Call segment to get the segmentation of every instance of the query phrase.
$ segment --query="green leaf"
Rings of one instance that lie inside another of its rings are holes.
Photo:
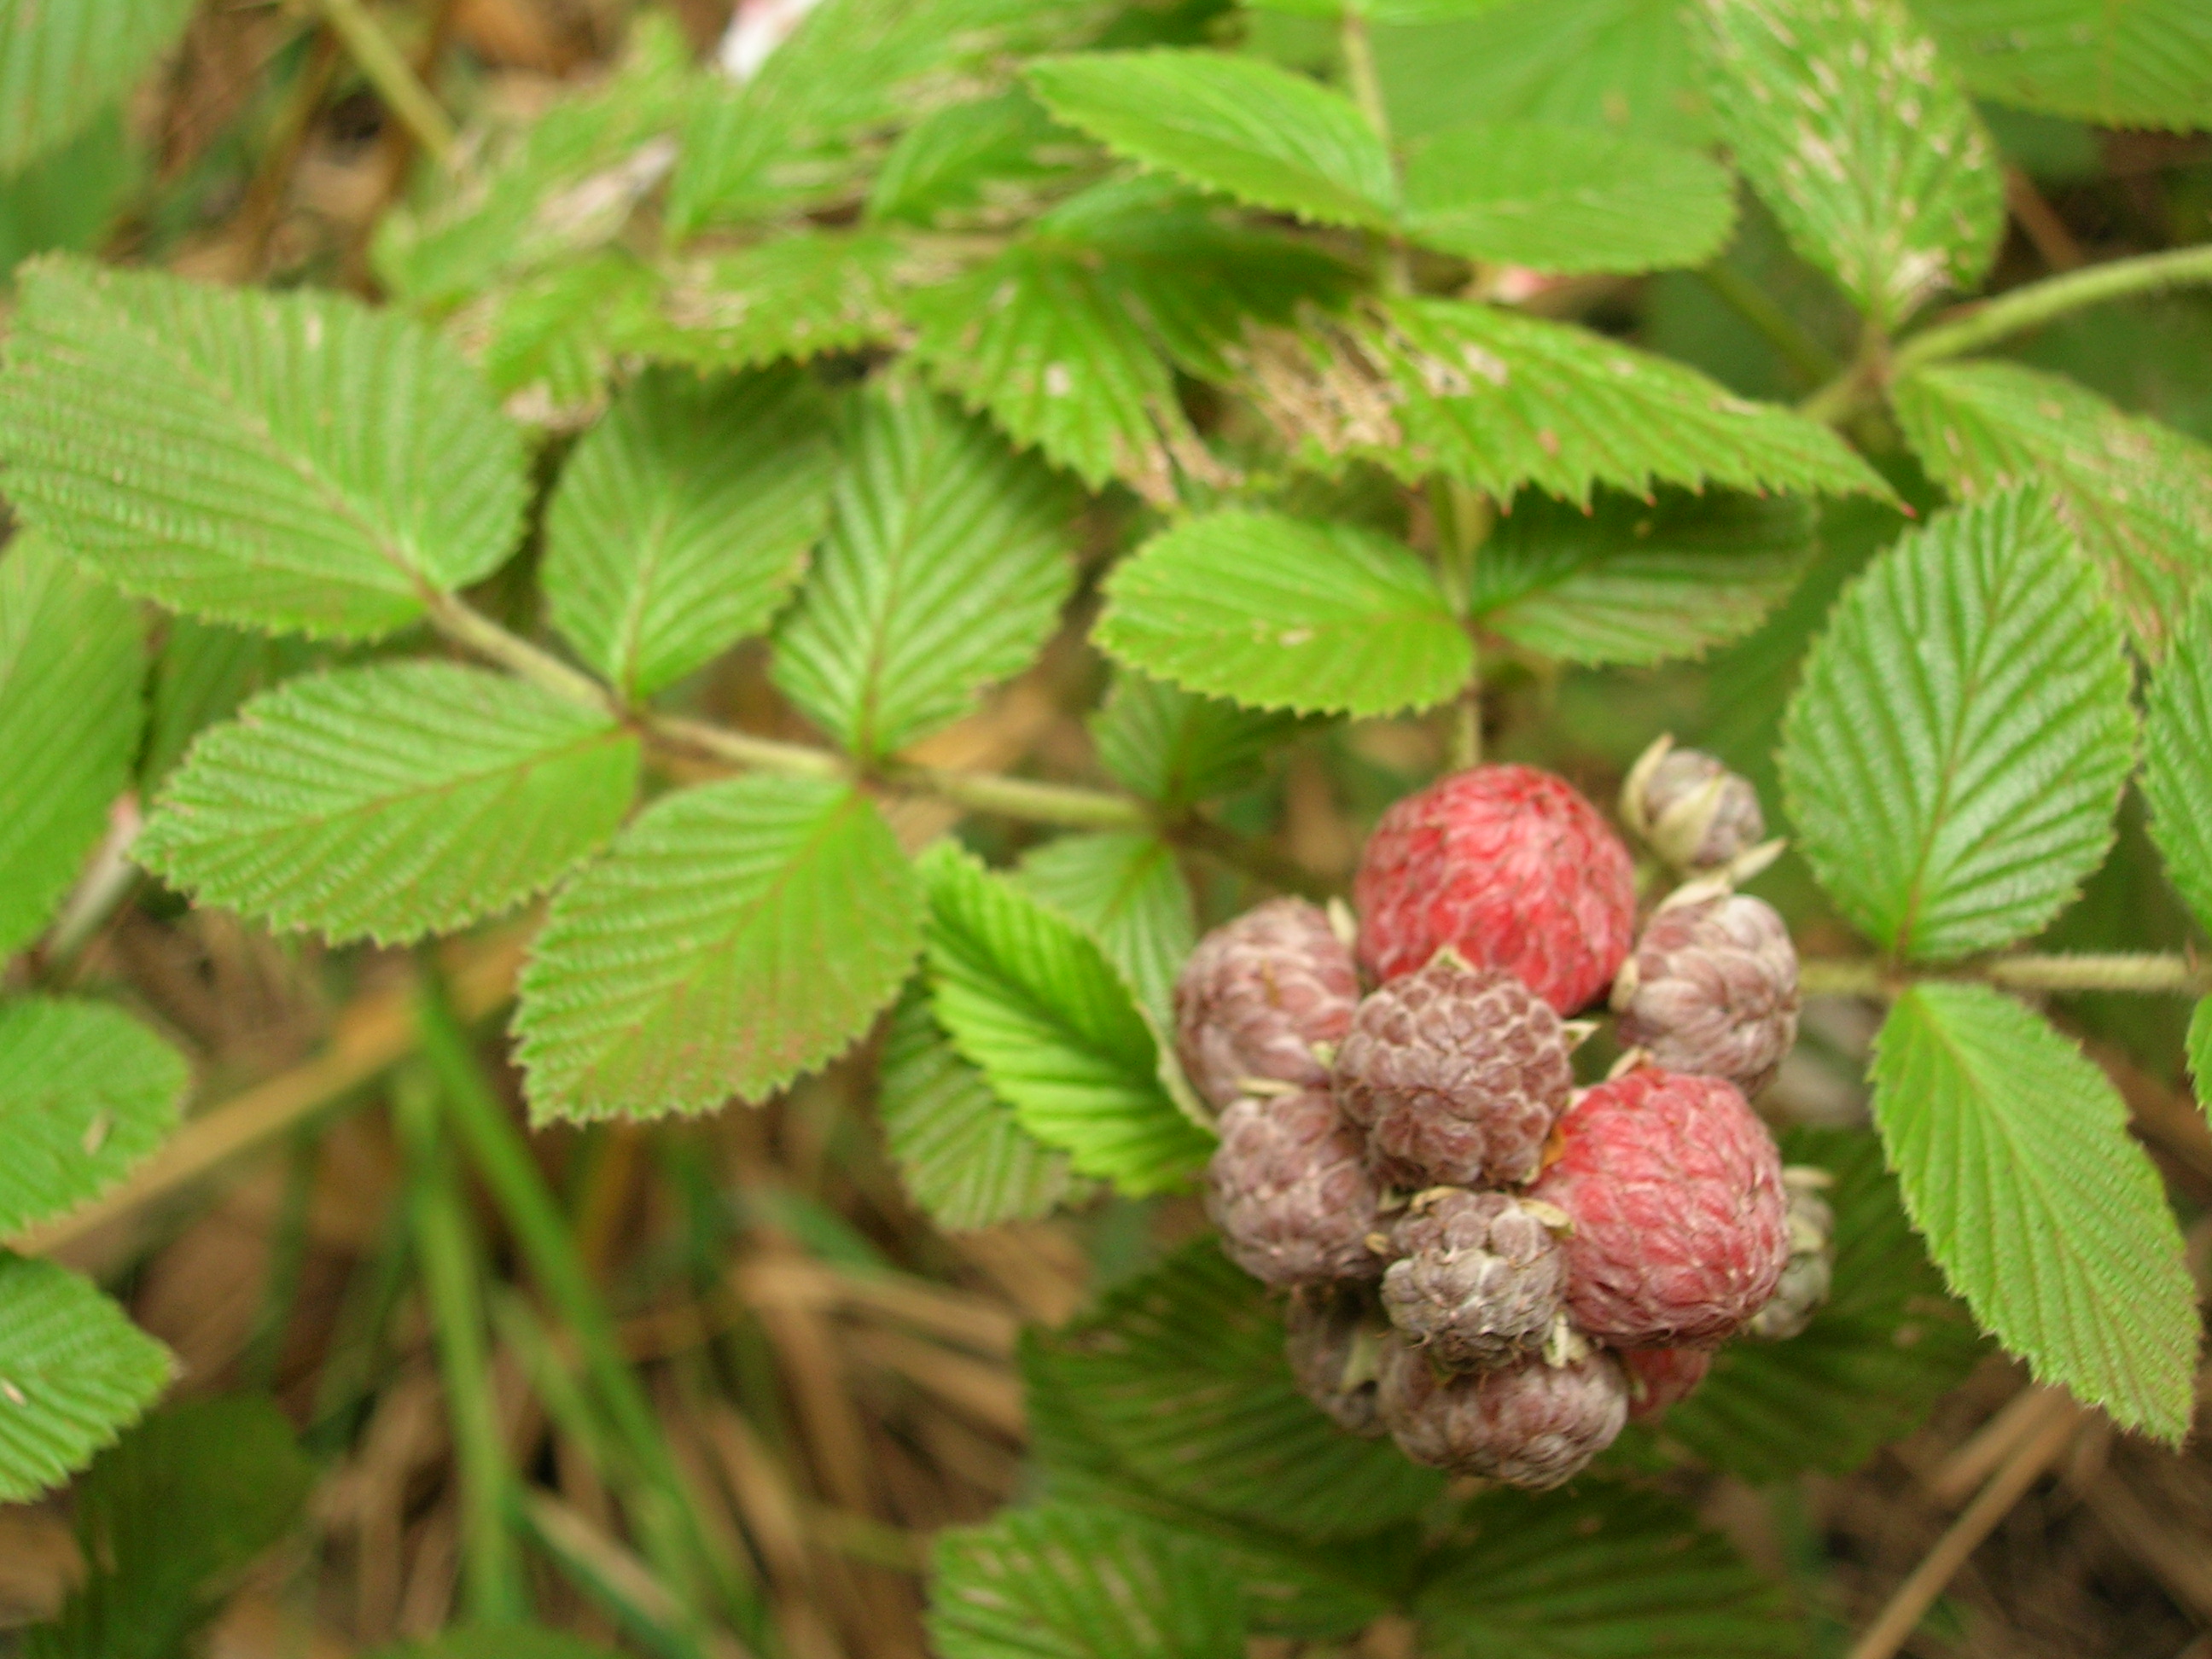
[[[1397,210],[1397,185],[1389,150],[1350,100],[1300,76],[1255,58],[1200,51],[1095,52],[1032,64],[1027,72],[1030,87],[1060,120],[1092,135],[1116,154],[1253,205],[1285,212],[1310,222],[1389,228]]]
[[[965,228],[997,225],[1015,217],[1033,195],[1065,178],[1096,155],[1079,138],[1055,125],[1031,96],[1017,90],[936,111],[908,128],[893,145],[872,185],[865,216],[870,222]]]
[[[1735,222],[1734,185],[1724,168],[1692,150],[1570,127],[1533,123],[1486,122],[1449,128],[1413,147],[1406,162],[1407,229],[1420,243],[1474,259],[1511,263],[1557,272],[1639,271],[1703,264],[1725,244]]]
[[[1707,47],[1717,79],[1714,109],[1735,158],[1804,258],[1828,271],[1877,327],[1893,328],[1944,287],[1971,291],[1989,270],[2004,227],[2003,175],[1995,147],[1967,99],[1902,0],[1866,0],[1844,7],[1823,0],[1704,0]]]
[[[2155,655],[2197,584],[2212,572],[2212,449],[2159,422],[2132,417],[2070,380],[1999,362],[1942,363],[1917,371],[1892,390],[1899,425],[1931,476],[1968,500],[2038,481],[2051,491],[2060,512],[2103,573],[2137,640]]]
[[[1666,490],[1649,503],[1623,495],[1601,494],[1591,512],[1547,498],[1522,496],[1475,559],[1470,610],[1482,629],[1533,651],[1572,662],[1645,664],[1700,653],[1749,632],[1793,590],[1815,550],[1813,509],[1801,500]]]
[[[1408,483],[1440,472],[1504,500],[1524,484],[1583,503],[1600,483],[1643,495],[1662,483],[1808,493],[1892,495],[1881,479],[1828,428],[1782,407],[1741,399],[1691,368],[1575,327],[1456,300],[1394,299],[1340,324],[1317,320],[1301,333],[1261,336],[1249,350],[1247,388],[1307,465],[1334,472],[1350,457],[1371,458]]]
[[[131,1324],[121,1308],[79,1276],[50,1262],[18,1257],[0,1249],[0,1503],[27,1502],[60,1483],[140,1414],[168,1386],[174,1363],[166,1348]]]
[[[1914,0],[1915,6],[1967,85],[1979,96],[2105,126],[2185,130],[2212,127],[2212,15],[2196,0]]]
[[[190,1073],[182,1057],[143,1025],[116,1008],[93,1002],[35,999],[0,1004],[0,1141],[9,1151],[0,1167],[0,1237],[62,1214],[100,1194],[157,1147],[176,1125]]]
[[[1146,542],[1106,580],[1109,605],[1094,632],[1097,644],[1121,661],[1194,691],[1258,707],[1371,715],[1431,706],[1455,696],[1474,669],[1473,649],[1427,567],[1401,544],[1357,526],[1232,509],[1186,520]]]
[[[830,536],[798,603],[775,633],[775,681],[810,717],[859,757],[891,754],[969,712],[981,688],[1026,669],[1051,634],[1073,584],[1069,493],[1042,465],[1009,453],[991,430],[911,383],[892,382],[862,398],[848,444]]]
[[[563,434],[588,425],[605,410],[609,382],[617,377],[630,340],[652,326],[653,307],[662,289],[660,274],[623,250],[591,254],[523,277],[468,317],[471,324],[488,307],[479,362],[483,374],[512,418]]]
[[[421,614],[424,586],[448,592],[489,574],[514,548],[526,492],[520,442],[453,347],[404,318],[330,293],[224,289],[54,257],[26,266],[0,391],[8,494],[23,515],[124,588],[182,611],[279,631],[361,636],[390,632]]]
[[[2181,1237],[2154,1164],[2127,1132],[2128,1109],[2104,1073],[2033,1012],[1984,985],[1929,981],[1914,986],[1895,1002],[1876,1042],[1874,1111],[1911,1218],[1948,1282],[2008,1350],[2026,1358],[2039,1380],[2062,1385],[2120,1424],[2179,1443],[2194,1412],[2193,1376],[2201,1328]]]
[[[1155,1270],[1108,1293],[1093,1314],[1058,1333],[1035,1333],[1030,1339],[1042,1368],[1056,1380],[1083,1425],[1131,1475],[1208,1511],[1250,1522],[1280,1534],[1318,1540],[1354,1536],[1416,1516],[1443,1491],[1443,1477],[1407,1462],[1389,1443],[1363,1440],[1341,1431],[1300,1394],[1283,1357],[1284,1329],[1263,1287],[1229,1262],[1209,1237],[1183,1248]]]
[[[1089,933],[1142,1002],[1160,1030],[1172,1030],[1171,994],[1175,981],[1196,940],[1194,901],[1173,848],[1155,836],[1139,832],[1100,832],[1060,836],[1028,852],[1018,868],[1021,884],[1032,896],[1063,915]]]
[[[981,1073],[960,1056],[930,1015],[928,998],[917,989],[903,997],[890,1019],[880,1065],[878,1109],[890,1152],[908,1192],[941,1229],[961,1232],[1045,1215],[1077,1191],[1065,1152],[1043,1144],[1024,1128],[1014,1109],[994,1093]]]
[[[9,287],[8,273],[30,255],[52,251],[93,252],[103,241],[132,196],[144,185],[150,161],[115,106],[100,112],[73,137],[12,173],[0,168],[0,291]]]
[[[141,789],[150,793],[183,758],[191,743],[206,728],[233,715],[248,698],[308,669],[318,661],[320,647],[297,638],[273,637],[180,617],[168,617],[155,665],[145,743],[138,769]]]
[[[2166,662],[2151,679],[2145,702],[2143,793],[2151,810],[2149,830],[2172,883],[2201,925],[2212,929],[2212,589],[2206,590],[2190,610]]]
[[[535,1121],[705,1112],[733,1097],[757,1102],[840,1053],[861,1034],[907,977],[920,946],[921,894],[888,827],[866,796],[839,782],[756,775],[683,791],[656,802],[620,836],[611,855],[574,880],[556,898],[523,974],[516,1030]]]
[[[1686,1504],[1659,1494],[1615,1487],[1554,1496],[1493,1489],[1474,1500],[1463,1515],[1473,1540],[1449,1551],[1415,1600],[1427,1652],[1445,1659],[1792,1659],[1807,1652],[1805,1632],[1778,1585],[1741,1559],[1723,1538],[1704,1527]]]
[[[617,331],[620,344],[637,353],[703,369],[739,369],[891,343],[901,329],[900,288],[917,274],[900,240],[879,230],[793,230],[743,249],[686,262],[669,273],[665,289],[647,313]]]
[[[1228,701],[1204,697],[1130,670],[1118,674],[1104,704],[1091,723],[1100,762],[1121,784],[1169,811],[1242,789],[1264,776],[1270,756],[1306,723],[1289,712],[1251,710]]]
[[[0,0],[0,175],[15,171],[34,157],[68,141],[134,83],[180,33],[196,7],[191,0]]]
[[[0,958],[28,942],[43,929],[107,826],[110,807],[127,783],[143,719],[143,656],[139,623],[131,605],[69,562],[49,538],[20,532],[0,556]]]
[[[834,459],[825,400],[811,380],[789,369],[709,382],[670,372],[648,375],[633,385],[607,419],[584,440],[570,460],[549,510],[544,583],[553,621],[587,661],[631,700],[641,700],[700,667],[740,639],[762,632],[805,570],[809,552],[827,523]]]
[[[2186,1037],[2186,1056],[2189,1071],[2201,1106],[2206,1101],[2208,1090],[2212,1090],[2212,995],[2199,1000],[2192,1012]]]
[[[2087,564],[2045,496],[2024,492],[1942,514],[1879,558],[1843,595],[1785,715],[1781,771],[1791,818],[1816,877],[1850,921],[1887,950],[1915,960],[1942,960],[1999,946],[2037,930],[2069,901],[2111,845],[2114,811],[2133,762],[2134,724],[2121,629]]]
[[[1130,991],[1095,943],[1070,921],[1030,898],[1008,879],[993,875],[952,842],[940,842],[919,861],[930,902],[927,933],[933,1011],[957,1048],[1037,1139],[1067,1151],[1076,1173],[1108,1179],[1131,1196],[1184,1186],[1201,1167],[1214,1145],[1212,1135],[1183,1115],[1160,1080],[1158,1045]]]
[[[351,669],[295,680],[247,703],[236,721],[206,732],[170,779],[132,856],[202,903],[238,909],[282,928],[311,927],[334,939],[408,940],[495,914],[551,885],[615,833],[637,791],[639,743],[608,716],[503,675],[439,662],[413,662]]]
[[[1840,1476],[1857,1468],[1879,1447],[1916,1430],[1936,1401],[1962,1382],[1985,1349],[1966,1310],[1950,1298],[1903,1211],[1895,1178],[1885,1170],[1881,1141],[1865,1130],[1800,1127],[1781,1136],[1785,1163],[1822,1166],[1836,1178],[1826,1197],[1836,1216],[1834,1277],[1831,1298],[1801,1334],[1781,1343],[1735,1342],[1718,1351],[1705,1383],[1655,1425],[1660,1443],[1684,1448],[1710,1467],[1764,1485],[1811,1469]]]

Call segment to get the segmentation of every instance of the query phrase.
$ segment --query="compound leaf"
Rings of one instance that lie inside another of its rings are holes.
[[[1828,271],[1875,325],[1893,328],[1945,287],[1971,291],[1988,271],[2004,225],[2003,177],[1995,146],[1948,66],[1902,0],[1863,0],[1846,7],[1822,0],[1704,0],[1707,47],[1717,80],[1714,108],[1739,167],[1753,182],[1802,256]]]
[[[1054,123],[1034,98],[1019,89],[939,110],[910,126],[892,146],[872,184],[865,217],[872,223],[907,223],[920,226],[995,224],[1016,216],[1018,206],[1086,162],[1096,162],[1096,155],[1082,140]]]
[[[2149,829],[2168,874],[2202,926],[2212,928],[2212,590],[2207,590],[2190,610],[2172,651],[2150,683],[2145,705],[2143,793],[2151,810]]]
[[[1204,1165],[1213,1137],[1182,1114],[1159,1079],[1159,1051],[1152,1030],[1126,984],[1096,944],[1073,922],[1036,902],[1005,878],[993,875],[953,843],[940,841],[920,861],[930,901],[927,932],[933,1012],[960,1051],[1036,1139],[1069,1152],[1076,1173],[1107,1179],[1132,1196],[1182,1186]]]
[[[53,257],[25,266],[0,394],[8,494],[25,516],[125,590],[188,612],[279,631],[357,636],[387,633],[420,615],[424,587],[449,592],[486,575],[507,557],[519,534],[526,489],[520,441],[453,346],[408,319],[327,292],[227,289]]]
[[[763,631],[800,574],[827,520],[834,461],[826,404],[813,383],[794,370],[706,381],[665,372],[634,382],[606,420],[583,441],[568,465],[549,511],[544,583],[553,621],[587,660],[629,698],[642,699],[696,670],[738,640]]]
[[[106,827],[111,806],[127,783],[143,720],[143,647],[137,617],[131,605],[69,562],[50,539],[34,532],[18,534],[0,556],[0,958],[29,941],[44,927]]]
[[[15,173],[36,156],[69,140],[130,88],[182,31],[195,9],[193,0],[0,0],[0,175]]]
[[[703,369],[740,369],[887,343],[902,325],[898,289],[908,274],[904,247],[896,239],[877,229],[789,232],[742,249],[686,262],[669,274],[665,288],[641,317],[626,321],[617,336],[623,347],[651,356]]]
[[[1049,635],[1073,583],[1069,495],[1038,462],[1010,453],[989,428],[912,383],[895,383],[863,398],[836,488],[831,532],[798,604],[776,630],[774,680],[808,715],[860,757],[889,755],[969,712],[981,687],[1026,669]]]
[[[2156,421],[2132,417],[2071,380],[2001,362],[1933,364],[1905,378],[1893,391],[1893,407],[1907,437],[1930,475],[1967,500],[2039,482],[2051,491],[2059,511],[2104,574],[2138,642],[2155,655],[2198,582],[2212,571],[2212,449]]]
[[[2123,633],[2089,567],[2045,496],[2019,492],[1941,514],[1883,555],[1847,590],[1812,653],[1785,719],[1781,770],[1791,817],[1814,873],[1849,919],[1886,949],[1911,958],[1937,961],[2003,945],[2036,930],[2064,904],[2104,857],[2135,746]]]
[[[1456,696],[1474,668],[1473,651],[1429,568],[1401,544],[1358,526],[1231,508],[1187,520],[1149,540],[1107,579],[1109,605],[1094,633],[1098,645],[1122,662],[1191,690],[1257,707],[1370,715],[1430,706]]]
[[[168,781],[132,854],[148,868],[205,903],[235,908],[282,927],[311,927],[334,939],[410,940],[501,911],[553,884],[615,833],[637,791],[639,744],[609,717],[510,677],[428,660],[351,669],[294,680],[246,703],[236,720],[204,734]]]
[[[654,803],[628,828],[606,858],[570,883],[555,900],[523,974],[516,1030],[535,1121],[706,1112],[733,1097],[756,1102],[838,1054],[861,1035],[908,975],[920,946],[921,893],[887,824],[866,795],[842,783],[803,777],[751,775],[680,792]]]
[[[1923,19],[1967,85],[1980,96],[2106,127],[2201,130],[2212,125],[2212,14],[2194,0],[1914,0],[1914,10]]]
[[[1092,937],[1163,1030],[1171,1029],[1170,998],[1175,980],[1195,942],[1194,903],[1173,848],[1158,836],[1140,832],[1105,832],[1061,836],[1030,851],[1018,866],[1021,884],[1033,896],[1065,915]]]
[[[1270,755],[1305,723],[1297,715],[1281,710],[1253,710],[1228,701],[1202,696],[1133,671],[1119,672],[1103,708],[1092,719],[1092,733],[1102,764],[1127,788],[1170,811],[1241,789],[1263,777]]]
[[[49,1261],[27,1259],[0,1251],[0,1503],[27,1502],[62,1481],[143,1412],[167,1386],[174,1371],[168,1350],[133,1326],[121,1308],[87,1280]]]
[[[9,1155],[0,1164],[0,1237],[62,1214],[100,1195],[157,1147],[176,1125],[190,1074],[183,1058],[145,1026],[114,1007],[88,1001],[33,999],[0,1004],[0,1139]]]
[[[2061,1384],[2122,1425],[2179,1443],[2194,1413],[2193,1373],[2201,1328],[2181,1237],[2154,1164],[2127,1132],[2128,1109],[2104,1073],[2033,1012],[1984,985],[1929,981],[1914,986],[1895,1002],[1878,1038],[1873,1072],[1875,1114],[1911,1215],[1949,1283],[2008,1350],[2025,1358],[2039,1379]]]

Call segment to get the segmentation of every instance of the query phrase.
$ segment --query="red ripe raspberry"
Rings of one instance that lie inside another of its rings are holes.
[[[1662,908],[1650,920],[1634,952],[1616,978],[1612,1002],[1621,1016],[1617,1030],[1623,1043],[1644,1048],[1655,1065],[1669,1071],[1726,1078],[1748,1097],[1769,1082],[1796,1041],[1799,1006],[1797,959],[1785,922],[1771,907],[1753,896],[1729,894]]]
[[[1585,1006],[1611,979],[1631,943],[1635,914],[1634,868],[1626,848],[1588,801],[1562,779],[1526,766],[1492,765],[1456,773],[1395,804],[1384,814],[1367,843],[1355,881],[1361,959],[1385,982],[1424,966],[1439,947],[1451,945],[1471,964],[1510,970],[1562,1014]]]
[[[1378,1231],[1378,1193],[1362,1160],[1360,1138],[1342,1121],[1328,1092],[1309,1089],[1289,1095],[1236,1101],[1218,1121],[1221,1141],[1211,1161],[1206,1208],[1223,1237],[1225,1252],[1251,1275],[1273,1285],[1378,1277],[1385,1263],[1367,1242]]]
[[[1388,1267],[1381,1297],[1391,1322],[1413,1346],[1422,1349],[1437,1364],[1454,1370],[1488,1368],[1533,1354],[1542,1346],[1561,1311],[1566,1275],[1565,1257],[1547,1222],[1530,1206],[1505,1194],[1441,1188],[1419,1195],[1395,1230],[1392,1244],[1401,1257]]]
[[[1240,1079],[1260,1078],[1309,1087],[1324,1083],[1327,1067],[1313,1053],[1314,1043],[1335,1043],[1349,1027],[1360,992],[1352,955],[1319,908],[1302,900],[1286,897],[1270,901],[1206,934],[1188,958],[1174,989],[1178,1053],[1194,1086],[1218,1109],[1246,1093]]]
[[[1406,1188],[1526,1182],[1536,1174],[1546,1139],[1571,1092],[1571,1069],[1559,1019],[1518,979],[1500,969],[1474,969],[1446,950],[1418,971],[1395,980],[1364,1000],[1335,1055],[1335,1085],[1345,1116],[1368,1131],[1369,1158],[1383,1181]]]
[[[1560,1119],[1561,1153],[1533,1189],[1533,1195],[1566,1212],[1574,1228],[1564,1243],[1569,1267],[1568,1309],[1575,1323],[1593,1338],[1623,1347],[1716,1345],[1736,1331],[1773,1294],[1790,1247],[1779,1155],[1765,1128],[1729,1082],[1642,1067],[1586,1092]]]
[[[1672,748],[1671,740],[1662,738],[1646,751],[1626,781],[1620,802],[1623,820],[1668,864],[1681,870],[1715,870],[1725,866],[1760,842],[1765,832],[1763,815],[1756,791],[1747,780],[1728,770],[1721,761],[1699,750]]]
[[[1680,1347],[1627,1350],[1619,1356],[1627,1372],[1631,1397],[1629,1420],[1639,1423],[1651,1422],[1696,1390],[1711,1367],[1711,1354],[1700,1349]]]
[[[1379,1400],[1382,1418],[1401,1449],[1416,1462],[1540,1491],[1559,1486],[1577,1474],[1617,1437],[1626,1422],[1630,1389],[1615,1357],[1601,1349],[1571,1364],[1553,1366],[1539,1358],[1498,1369],[1455,1375],[1439,1373],[1419,1351],[1395,1343],[1384,1352]]]
[[[1293,1292],[1285,1312],[1285,1356],[1300,1390],[1342,1428],[1370,1438],[1384,1433],[1377,1407],[1380,1357],[1389,1333],[1367,1287],[1357,1284],[1304,1287]]]

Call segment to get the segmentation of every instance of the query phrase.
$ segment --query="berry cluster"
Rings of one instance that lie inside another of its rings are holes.
[[[1288,897],[1267,902],[1205,937],[1176,984],[1177,1049],[1192,1082],[1221,1114],[1207,1205],[1231,1259],[1266,1284],[1289,1290],[1288,1358],[1303,1390],[1348,1431],[1390,1436],[1416,1462],[1539,1489],[1571,1479],[1632,1420],[1653,1418],[1696,1388],[1717,1346],[1740,1334],[1776,1340],[1801,1331],[1826,1293],[1832,1223],[1817,1170],[1784,1170],[1771,1137],[1746,1102],[1778,1069],[1796,1033],[1796,959],[1781,918],[1733,884],[1771,856],[1755,793],[1716,761],[1660,743],[1630,775],[1621,814],[1660,861],[1686,878],[1637,929],[1637,870],[1626,846],[1565,781],[1528,767],[1492,764],[1449,776],[1387,811],[1365,848],[1354,886],[1358,921]],[[1626,1054],[1608,1081],[1577,1091],[1569,1055],[1588,1025],[1569,1023],[1608,989]]]

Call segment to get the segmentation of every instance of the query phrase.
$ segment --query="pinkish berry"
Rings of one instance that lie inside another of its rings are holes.
[[[1381,1298],[1392,1322],[1408,1341],[1444,1368],[1460,1370],[1494,1367],[1534,1353],[1542,1347],[1561,1311],[1565,1280],[1565,1258],[1543,1218],[1528,1205],[1505,1194],[1443,1188],[1420,1194],[1395,1230],[1392,1245],[1400,1256],[1385,1272]]]
[[[1768,1084],[1796,1041],[1799,1002],[1796,955],[1785,923],[1771,907],[1753,896],[1728,894],[1662,908],[1651,919],[1615,982],[1612,1001],[1621,1015],[1618,1029],[1621,1042],[1645,1048],[1654,1064],[1665,1070],[1728,1079],[1748,1097]]]
[[[1565,1039],[1558,1016],[1512,974],[1498,969],[1474,969],[1446,950],[1418,971],[1394,980],[1363,1001],[1335,1056],[1337,1096],[1347,1119],[1367,1130],[1369,1158],[1382,1181],[1403,1188],[1522,1183],[1536,1174],[1547,1137],[1571,1092],[1571,1073]]]
[[[1743,1335],[1759,1340],[1785,1340],[1802,1334],[1831,1293],[1833,1271],[1835,1217],[1823,1194],[1832,1179],[1825,1170],[1811,1166],[1791,1166],[1784,1169],[1783,1177],[1787,1194],[1790,1254],[1774,1293],[1745,1326]]]
[[[1498,1369],[1453,1375],[1437,1371],[1420,1351],[1395,1343],[1383,1354],[1380,1411],[1401,1450],[1418,1463],[1538,1490],[1556,1487],[1574,1476],[1618,1436],[1626,1419],[1629,1394],[1626,1375],[1614,1356],[1599,1350],[1572,1364],[1553,1367],[1539,1358]]]
[[[1175,988],[1178,1054],[1193,1085],[1218,1109],[1247,1092],[1241,1079],[1256,1078],[1309,1087],[1323,1083],[1328,1071],[1313,1046],[1339,1042],[1349,1025],[1360,993],[1352,957],[1320,909],[1301,899],[1285,897],[1269,901],[1205,935],[1186,963]]]
[[[1680,870],[1718,870],[1758,844],[1765,834],[1763,813],[1753,786],[1711,756],[1695,750],[1674,748],[1663,738],[1640,759],[1624,786],[1620,804],[1622,819],[1668,864]]]
[[[1221,1139],[1210,1164],[1206,1206],[1231,1258],[1255,1277],[1276,1286],[1379,1276],[1384,1263],[1367,1242],[1378,1230],[1377,1190],[1362,1160],[1360,1137],[1342,1121],[1328,1092],[1310,1089],[1291,1094],[1236,1101],[1218,1120]]]
[[[1534,1196],[1565,1212],[1574,1225],[1564,1245],[1569,1267],[1568,1309],[1576,1325],[1595,1340],[1626,1347],[1716,1345],[1735,1333],[1773,1293],[1790,1250],[1779,1155],[1770,1135],[1735,1087],[1723,1080],[1641,1067],[1588,1091],[1561,1117],[1559,1154],[1532,1190]]]
[[[1449,946],[1472,965],[1510,970],[1561,1014],[1585,1006],[1609,981],[1629,946],[1636,913],[1633,866],[1626,849],[1588,801],[1561,778],[1522,765],[1492,765],[1454,774],[1391,806],[1368,840],[1355,880],[1361,960],[1385,982],[1423,968],[1440,948]]]
[[[1379,1359],[1389,1331],[1365,1286],[1346,1284],[1305,1287],[1293,1292],[1285,1311],[1285,1355],[1300,1390],[1343,1429],[1369,1438],[1385,1433],[1378,1412]]]
[[[1705,1377],[1711,1363],[1711,1353],[1701,1349],[1680,1347],[1626,1350],[1619,1356],[1627,1372],[1631,1397],[1629,1421],[1639,1423],[1652,1422],[1694,1391]]]

